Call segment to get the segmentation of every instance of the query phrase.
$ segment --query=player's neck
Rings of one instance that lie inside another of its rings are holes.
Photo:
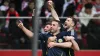
[[[66,30],[69,31],[70,31],[74,28],[72,27],[70,27]]]
[[[60,30],[54,33],[53,34],[54,36],[60,33]]]

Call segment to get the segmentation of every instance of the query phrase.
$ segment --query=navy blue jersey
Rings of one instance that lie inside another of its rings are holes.
[[[63,36],[72,36],[76,39],[74,40],[77,40],[77,34],[75,30],[70,30],[72,31],[62,31],[61,34]]]
[[[74,56],[74,52],[71,48],[67,48],[57,47],[52,47],[54,48],[50,48],[48,51],[48,52],[47,56]],[[74,36],[76,40],[77,36],[76,33],[74,31],[70,31],[66,32],[68,31],[64,31],[55,36],[57,37],[57,38],[55,42],[60,43],[66,42],[64,38],[62,37],[67,36]]]
[[[74,29],[70,31],[63,31],[61,34],[64,36],[73,36],[74,37],[76,42],[77,42],[77,34],[75,30]],[[69,53],[68,51],[69,55],[70,56],[74,56],[74,50],[70,48],[69,49]]]
[[[42,56],[46,56],[47,50],[47,41],[49,36],[51,36],[50,33],[44,34],[45,33],[41,33],[40,32],[39,37],[38,39],[42,42],[40,42],[41,49],[42,47]]]
[[[50,48],[49,47],[47,56],[67,56],[68,50],[70,49],[66,48],[58,47],[52,47],[54,48]],[[64,38],[63,39],[63,35],[66,34],[63,32],[65,34],[60,33],[57,35],[56,34],[57,40],[56,38],[55,42],[60,43],[66,42]]]

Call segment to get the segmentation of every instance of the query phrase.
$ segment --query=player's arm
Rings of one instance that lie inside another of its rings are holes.
[[[50,42],[54,42],[55,41],[57,37],[56,36],[52,36],[50,37],[49,37],[47,42],[50,43]]]
[[[77,42],[76,42],[74,37],[72,36],[68,36],[64,37],[65,41],[70,41],[72,43],[72,47],[71,48],[76,51],[79,51],[80,49]]]
[[[60,20],[53,6],[53,2],[52,1],[48,1],[48,5],[50,10],[51,10],[51,12],[53,19],[60,21]]]
[[[71,42],[65,42],[61,43],[55,43],[55,46],[60,47],[67,48],[71,48],[72,44]]]
[[[77,42],[73,39],[71,39],[72,45],[72,49],[76,51],[79,51],[80,49]]]
[[[32,36],[33,38],[33,33],[25,27],[21,21],[19,22],[17,22],[18,27],[21,29],[22,29],[22,30],[27,36],[31,38]]]
[[[56,41],[57,36],[56,38],[56,36],[52,36],[48,38],[48,47],[49,47],[51,48],[55,46],[60,47],[67,48],[71,48],[72,44],[71,42],[67,42],[59,43],[53,42]]]
[[[67,48],[71,48],[72,44],[71,42],[67,42],[59,43],[51,42],[48,44],[49,45],[47,46],[51,48],[56,46],[57,47]]]

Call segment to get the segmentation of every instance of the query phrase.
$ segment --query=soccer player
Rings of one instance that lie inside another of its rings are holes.
[[[46,33],[39,33],[39,38],[37,38],[41,41],[42,47],[42,52],[43,52],[42,56],[46,56],[47,48],[47,39],[49,38],[46,37],[49,32],[50,32],[51,26],[51,22],[47,22],[44,28],[43,28]],[[30,38],[32,38],[34,34],[34,33],[29,30],[25,27],[21,21],[19,22],[17,22],[18,27]]]
[[[69,52],[68,53],[69,53],[69,55],[74,56],[74,50],[78,51],[79,50],[79,47],[76,41],[77,40],[77,35],[74,29],[74,27],[76,25],[76,20],[74,18],[71,18],[70,17],[66,19],[65,23],[64,23],[64,26],[65,26],[65,31],[61,32],[61,36],[64,37],[65,41],[71,42],[72,44],[71,48],[69,48]],[[48,4],[51,10],[51,13],[52,13],[53,18],[55,18],[55,19],[60,21],[59,19],[58,16],[52,5],[52,1],[48,1]],[[49,38],[49,42],[51,41],[51,46],[52,46],[52,42],[53,40],[56,40],[57,37],[54,37],[54,38]],[[53,44],[54,44],[54,43]],[[54,45],[55,46],[55,45]]]
[[[68,43],[63,37],[63,33],[60,32],[60,27],[61,29],[60,24],[60,22],[56,20],[53,20],[51,23],[51,31],[49,32],[51,32],[48,37],[48,47],[49,47],[48,51],[47,56],[67,56],[69,51],[69,47],[70,49],[72,45],[72,42],[68,41]],[[66,54],[66,52],[67,52],[67,53]]]

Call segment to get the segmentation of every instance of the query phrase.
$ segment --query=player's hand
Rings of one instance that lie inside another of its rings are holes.
[[[50,42],[49,44],[48,42],[48,47],[51,48],[55,46],[55,43],[54,42]]]
[[[64,38],[67,42],[68,41],[76,39],[72,36],[64,36]]]
[[[24,27],[22,22],[21,22],[19,19],[16,23],[18,27],[22,29]]]

